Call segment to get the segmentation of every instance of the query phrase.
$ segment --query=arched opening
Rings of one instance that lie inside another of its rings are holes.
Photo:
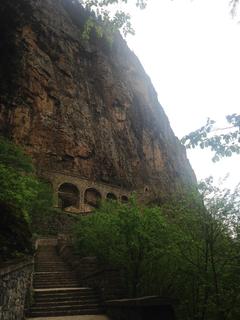
[[[102,197],[101,196],[100,192],[93,188],[90,188],[86,190],[84,196],[84,203],[96,208],[99,207],[99,202],[100,202]]]
[[[58,193],[59,205],[63,210],[69,207],[73,207],[78,208],[79,206],[79,192],[78,188],[74,185],[70,183],[63,183],[59,188]]]
[[[116,201],[117,200],[117,196],[113,193],[108,193],[106,197],[107,200]]]
[[[129,199],[128,198],[128,197],[124,195],[122,196],[121,197],[121,202],[126,203],[127,203]]]

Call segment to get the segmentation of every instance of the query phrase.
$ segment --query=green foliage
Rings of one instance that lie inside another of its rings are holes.
[[[17,171],[12,168],[0,163],[0,200],[10,204],[14,204],[23,210],[26,220],[30,219],[29,218],[29,211],[38,194],[39,182],[32,176],[25,175]]]
[[[121,204],[117,202],[105,202],[93,215],[81,219],[76,229],[77,247],[81,255],[96,255],[103,263],[117,267],[123,270],[130,296],[135,296],[142,286],[141,282],[150,258],[154,251],[159,256],[163,250],[161,245],[165,232],[165,226],[164,219],[160,214],[159,210],[155,208],[147,208],[138,206],[133,198],[129,204]]]
[[[35,177],[33,170],[33,166],[29,157],[25,155],[21,149],[12,143],[3,138],[0,138],[0,201],[1,201],[15,205],[23,211],[26,220],[30,223],[31,215],[39,211],[49,208],[52,202],[52,193],[48,184],[44,183]]]
[[[203,149],[206,148],[210,148],[214,153],[212,160],[215,162],[220,160],[220,158],[225,157],[229,157],[233,154],[240,154],[240,115],[236,114],[226,116],[226,119],[230,126],[226,128],[214,128],[215,121],[208,119],[206,125],[190,133],[182,138],[181,141],[185,146],[187,148],[192,148],[199,147]],[[227,133],[224,132],[227,130]]]
[[[121,269],[124,273],[129,296],[137,296],[157,294],[178,299],[179,303],[178,312],[181,319],[215,320],[224,319],[234,320],[240,317],[240,299],[239,294],[240,290],[239,239],[239,200],[237,191],[232,194],[228,191],[223,192],[214,186],[210,179],[200,185],[206,208],[199,194],[192,194],[184,198],[172,199],[161,207],[146,207],[138,205],[133,198],[128,204],[113,203],[104,203],[93,215],[81,218],[76,227],[75,240],[77,250],[82,256],[95,255],[105,264]]]
[[[90,13],[89,19],[87,21],[83,33],[83,39],[89,40],[92,31],[95,31],[98,37],[105,37],[108,41],[112,42],[113,36],[116,32],[116,31],[120,31],[125,37],[129,34],[134,34],[135,32],[132,26],[131,22],[131,18],[130,14],[123,10],[116,9],[117,5],[120,8],[122,4],[126,4],[130,1],[126,0],[82,0],[76,1],[76,0],[72,3],[81,3]],[[136,0],[135,3],[136,7],[140,9],[145,9],[148,0]],[[109,6],[113,10],[107,10]]]
[[[239,189],[232,193],[228,190],[222,190],[214,186],[212,178],[208,178],[205,182],[201,182],[199,189],[201,193],[205,204],[205,209],[201,205],[192,207],[187,206],[183,203],[177,204],[172,204],[169,212],[169,206],[165,206],[164,211],[175,217],[172,221],[175,226],[174,243],[177,249],[176,253],[176,264],[178,267],[177,275],[173,285],[174,288],[182,288],[181,297],[177,291],[177,296],[181,299],[180,310],[187,319],[234,319],[238,318],[240,314],[240,310],[237,306],[239,303],[239,269],[240,269],[238,256],[239,244],[237,237],[239,225]]]
[[[12,143],[3,138],[0,138],[0,202],[2,205],[1,217],[5,223],[4,227],[7,233],[2,233],[1,242],[1,246],[5,248],[5,253],[8,251],[10,258],[12,255],[12,251],[15,247],[11,245],[12,240],[9,243],[9,239],[16,239],[12,243],[19,242],[18,248],[23,248],[24,240],[27,236],[31,240],[31,235],[29,230],[32,219],[35,215],[41,215],[43,211],[48,210],[52,204],[52,194],[49,185],[39,180],[34,174],[33,166],[29,157],[25,155],[23,151]],[[20,226],[18,231],[16,226]]]
[[[22,150],[11,142],[2,137],[0,137],[0,163],[19,171],[23,171],[29,173],[33,172],[33,165],[32,165],[30,157],[24,154]]]
[[[53,201],[53,193],[51,185],[48,182],[34,178],[35,183],[32,190],[35,190],[34,198],[29,209],[29,214],[31,221],[31,223],[35,216],[39,216],[43,219],[45,219],[47,215],[55,214],[55,212],[53,208],[52,209]]]

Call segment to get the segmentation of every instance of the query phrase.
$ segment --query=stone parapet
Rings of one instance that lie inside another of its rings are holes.
[[[146,297],[141,297],[133,299],[122,299],[106,301],[105,304],[107,315],[113,320],[153,320],[157,319],[166,320],[174,320],[176,319],[173,305],[176,304],[176,301],[165,297],[153,296],[148,296]]]
[[[33,265],[33,258],[26,258],[28,259],[17,260],[0,265],[0,320],[20,320],[24,319],[24,308],[31,296],[32,281]]]

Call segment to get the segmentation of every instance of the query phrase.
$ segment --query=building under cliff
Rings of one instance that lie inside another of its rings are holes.
[[[49,180],[58,196],[59,205],[63,208],[78,212],[88,210],[88,205],[94,206],[99,199],[106,198],[127,200],[133,190],[143,199],[147,201],[163,199],[171,194],[196,184],[195,176],[187,160],[185,150],[173,133],[168,120],[158,100],[157,95],[149,79],[135,54],[128,48],[126,43],[118,34],[111,45],[106,41],[93,36],[87,42],[82,40],[82,31],[86,16],[82,7],[69,0],[3,0],[0,4],[0,132],[22,146],[33,158],[39,174]]]

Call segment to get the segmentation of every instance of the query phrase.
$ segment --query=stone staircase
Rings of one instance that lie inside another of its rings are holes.
[[[31,307],[26,316],[30,318],[39,317],[63,316],[78,315],[85,315],[102,314],[103,312],[98,294],[91,288],[81,286],[75,273],[61,258],[57,253],[56,246],[54,245],[40,245],[35,258],[35,270],[33,279],[34,295],[34,303]]]

